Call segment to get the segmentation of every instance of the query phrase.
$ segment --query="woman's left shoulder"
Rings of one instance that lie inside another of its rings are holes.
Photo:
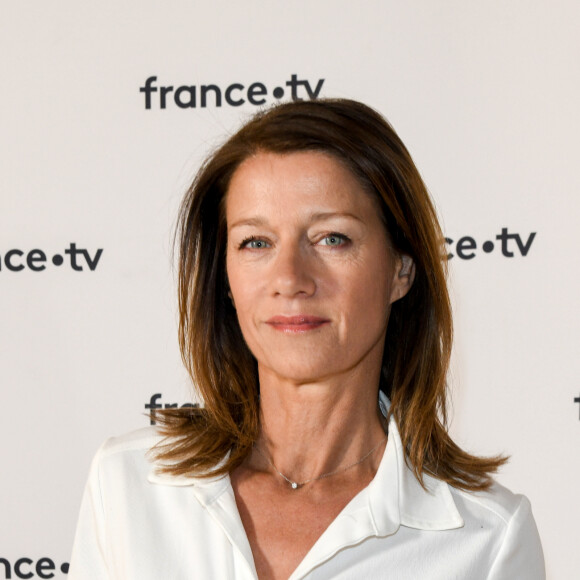
[[[513,492],[499,483],[494,481],[488,490],[473,492],[461,490],[451,487],[451,492],[454,500],[462,516],[474,515],[479,521],[482,518],[486,518],[507,524],[517,515],[531,514],[531,506],[527,497]]]
[[[532,512],[530,501],[523,495],[514,493],[495,481],[487,491],[469,492],[450,487],[455,504],[463,519],[465,531],[471,530],[476,538],[486,536],[497,548],[492,551],[496,554],[491,565],[489,579],[525,578],[541,580],[545,578],[544,558],[539,533]]]

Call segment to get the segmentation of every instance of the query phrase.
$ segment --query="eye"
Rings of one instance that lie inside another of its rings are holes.
[[[321,245],[337,247],[341,246],[345,244],[350,241],[348,237],[342,234],[335,233],[331,233],[322,238],[319,243]]]
[[[246,248],[260,250],[269,247],[269,243],[264,240],[253,236],[243,240],[240,244],[238,249],[242,249]]]

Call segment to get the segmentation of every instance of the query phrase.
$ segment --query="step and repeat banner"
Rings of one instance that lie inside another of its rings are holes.
[[[133,0],[6,2],[0,8],[0,144],[0,449],[0,578],[66,578],[80,500],[92,455],[106,437],[149,425],[148,411],[191,403],[193,395],[178,352],[175,277],[172,238],[179,201],[205,155],[256,111],[279,101],[323,97],[353,97],[378,109],[390,120],[410,150],[436,202],[446,234],[456,325],[456,346],[449,380],[453,396],[452,433],[460,445],[479,454],[509,453],[512,459],[499,475],[499,482],[530,497],[544,546],[549,579],[580,578],[580,347],[579,194],[580,76],[578,67],[580,8],[575,0],[348,2],[325,0],[213,2]]]

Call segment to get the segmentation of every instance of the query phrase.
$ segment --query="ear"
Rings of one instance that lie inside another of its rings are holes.
[[[413,259],[409,256],[405,254],[401,254],[397,260],[391,291],[390,304],[404,297],[410,289],[413,283],[415,275],[415,265]]]

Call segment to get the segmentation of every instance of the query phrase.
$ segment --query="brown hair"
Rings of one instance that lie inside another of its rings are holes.
[[[378,198],[394,252],[411,256],[416,268],[414,283],[406,296],[393,304],[388,324],[379,388],[391,399],[391,409],[400,430],[407,460],[421,483],[426,472],[461,489],[472,490],[486,489],[491,483],[490,475],[506,460],[500,457],[479,458],[462,451],[447,433],[446,380],[452,341],[452,317],[446,282],[444,240],[430,196],[405,146],[385,119],[373,109],[355,101],[336,99],[284,103],[257,114],[212,155],[198,173],[181,206],[177,235],[179,247],[179,337],[183,360],[204,402],[203,408],[172,410],[156,414],[167,440],[155,450],[167,473],[202,476],[225,474],[241,463],[250,451],[259,434],[259,388],[256,362],[244,341],[233,306],[229,300],[225,261],[227,235],[223,204],[232,175],[244,160],[260,151],[282,154],[310,150],[328,153],[345,164],[365,188]]]

